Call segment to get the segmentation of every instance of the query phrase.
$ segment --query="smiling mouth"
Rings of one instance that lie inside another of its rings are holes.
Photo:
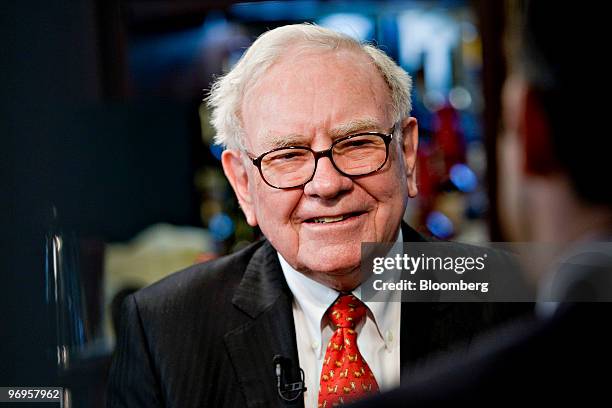
[[[354,213],[349,213],[336,216],[321,217],[311,218],[304,221],[307,223],[314,223],[323,224],[336,223],[354,217],[364,214],[364,212],[352,212]]]

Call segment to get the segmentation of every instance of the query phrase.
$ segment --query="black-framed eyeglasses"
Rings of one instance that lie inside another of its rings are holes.
[[[348,177],[363,176],[371,174],[380,170],[388,160],[389,147],[395,129],[395,125],[388,134],[376,132],[362,132],[337,139],[332,144],[329,149],[321,151],[315,151],[306,146],[297,146],[279,147],[264,153],[255,158],[249,156],[253,163],[259,170],[261,176],[265,183],[274,188],[281,189],[289,189],[302,187],[313,179],[317,168],[318,160],[323,157],[329,158],[335,169],[341,174]]]

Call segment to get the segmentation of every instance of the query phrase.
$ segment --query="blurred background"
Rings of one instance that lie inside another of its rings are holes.
[[[2,212],[2,352],[0,385],[61,385],[67,388],[72,406],[103,407],[105,378],[114,344],[114,329],[121,300],[128,294],[186,266],[235,251],[260,237],[260,232],[247,226],[219,163],[221,148],[212,144],[213,133],[202,101],[214,77],[228,71],[258,34],[280,25],[308,21],[375,43],[413,76],[413,115],[418,119],[420,130],[418,173],[420,190],[418,198],[410,202],[404,219],[419,231],[444,239],[474,242],[501,241],[495,199],[495,137],[499,124],[499,97],[505,74],[503,27],[513,10],[512,2],[476,0],[418,1],[261,1],[257,2],[166,0],[3,1],[0,25],[2,32],[2,88],[0,144]]]

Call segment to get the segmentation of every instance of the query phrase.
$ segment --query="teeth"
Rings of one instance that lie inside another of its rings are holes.
[[[344,216],[338,216],[336,217],[322,217],[313,219],[313,222],[318,223],[331,223],[340,221],[344,219]]]

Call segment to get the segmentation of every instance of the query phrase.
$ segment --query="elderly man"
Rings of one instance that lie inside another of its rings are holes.
[[[360,248],[362,242],[425,241],[402,221],[408,198],[417,195],[415,168],[418,133],[416,120],[410,116],[410,77],[380,50],[329,30],[306,24],[286,26],[267,32],[254,42],[231,72],[214,83],[209,100],[218,142],[227,147],[222,157],[223,167],[249,224],[260,227],[266,238],[233,255],[184,270],[127,298],[110,380],[109,406],[150,407],[213,407],[335,406],[399,384],[401,365],[409,365],[433,352],[448,349],[455,341],[468,340],[478,331],[505,317],[485,305],[401,304],[397,302],[360,302]]]

